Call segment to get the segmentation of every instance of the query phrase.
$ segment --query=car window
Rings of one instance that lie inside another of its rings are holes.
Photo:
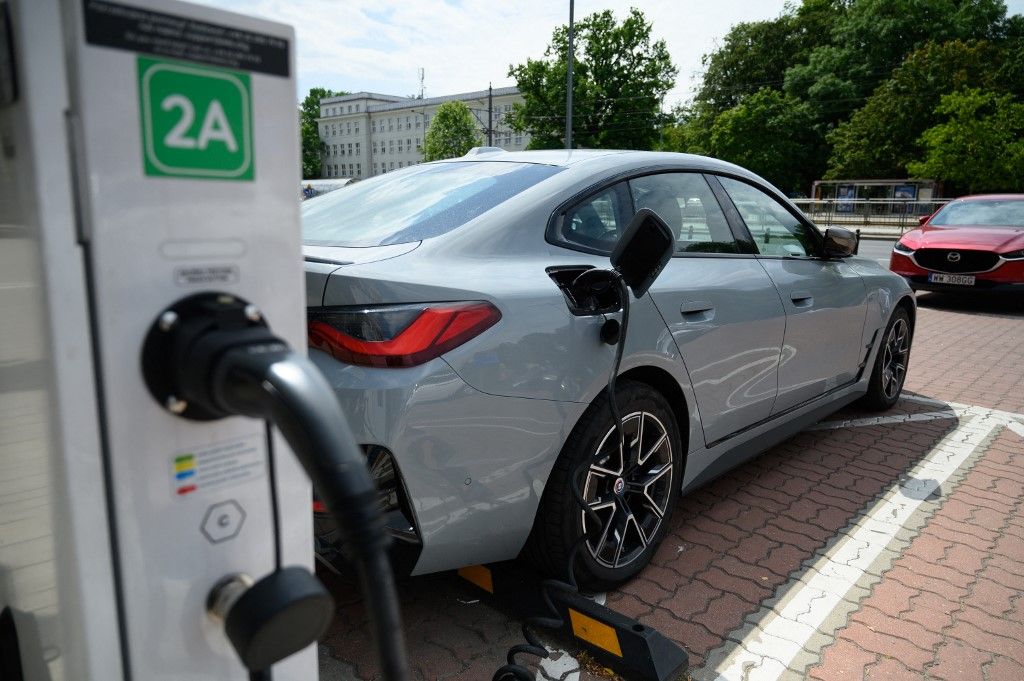
[[[567,211],[562,219],[559,234],[560,238],[566,242],[609,253],[612,251],[625,225],[621,223],[624,210],[622,193],[617,185],[595,195]]]
[[[976,226],[980,227],[999,226],[1024,227],[1024,199],[986,199],[985,200],[955,201],[948,204],[939,211],[930,221],[930,225],[943,226]]]
[[[729,195],[751,234],[755,245],[759,253],[767,255],[784,256],[806,256],[816,254],[817,240],[806,225],[799,220],[774,198],[757,188],[743,182],[728,177],[718,177],[721,183]]]
[[[635,207],[651,209],[659,215],[670,227],[676,239],[676,253],[740,253],[739,249],[725,216],[706,179],[699,173],[665,173],[635,178],[629,182]]]
[[[417,165],[408,169],[371,178],[330,193],[313,201],[303,201],[301,211],[304,243],[312,245],[363,247],[404,243],[431,238],[458,228],[519,193],[563,170],[559,167],[528,163],[462,161]]]

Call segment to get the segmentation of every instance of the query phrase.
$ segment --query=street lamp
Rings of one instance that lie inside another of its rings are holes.
[[[565,134],[566,142],[566,149],[572,149],[572,112],[573,90],[573,72],[574,50],[573,40],[574,32],[574,0],[570,0],[569,5],[570,14],[569,18],[568,39],[567,70],[566,125],[566,130]]]

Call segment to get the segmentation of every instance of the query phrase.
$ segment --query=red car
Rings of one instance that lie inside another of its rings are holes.
[[[993,290],[1024,292],[1024,194],[963,196],[949,203],[932,215],[920,218],[921,226],[903,235],[896,244],[891,256],[890,269],[905,278],[914,290],[942,291]]]

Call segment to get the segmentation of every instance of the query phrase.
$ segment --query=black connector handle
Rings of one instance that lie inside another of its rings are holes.
[[[367,608],[372,623],[384,681],[405,681],[408,677],[398,603],[387,548],[388,539],[378,504],[377,492],[361,451],[352,434],[332,388],[312,363],[271,332],[256,307],[228,293],[202,293],[180,300],[161,314],[150,329],[143,348],[142,367],[147,387],[160,404],[181,417],[206,421],[236,414],[271,421],[287,440],[317,492],[335,518],[354,555]]]

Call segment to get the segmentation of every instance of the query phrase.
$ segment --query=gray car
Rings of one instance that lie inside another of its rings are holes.
[[[412,552],[415,575],[527,555],[551,572],[560,572],[576,540],[587,533],[575,567],[583,584],[598,588],[627,580],[646,564],[664,535],[677,498],[854,400],[879,410],[896,402],[905,378],[916,308],[908,285],[876,262],[829,250],[824,235],[773,186],[741,167],[704,157],[667,153],[603,151],[506,152],[484,149],[462,158],[416,166],[374,178],[303,204],[310,354],[332,385],[377,478],[393,535]],[[616,393],[629,446],[620,454],[605,390],[615,348],[600,338],[603,324],[618,312],[593,314],[570,295],[571,282],[585,269],[604,266],[621,232],[639,208],[650,208],[670,226],[677,251],[648,293],[633,301]],[[594,459],[576,484],[593,513],[584,513],[571,490],[573,468]],[[330,539],[329,528],[320,523],[321,540]]]

